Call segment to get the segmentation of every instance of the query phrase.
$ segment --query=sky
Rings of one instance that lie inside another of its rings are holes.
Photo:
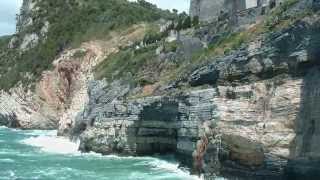
[[[0,36],[4,35],[13,34],[15,31],[15,24],[16,14],[18,14],[20,7],[22,3],[22,0],[0,0]]]
[[[180,12],[185,11],[188,13],[190,4],[190,0],[146,0],[152,3],[157,5],[159,7],[165,9],[170,9],[168,10],[176,9]]]
[[[5,35],[13,34],[15,32],[16,16],[19,12],[19,10],[23,0],[0,0],[0,36]],[[189,4],[190,4],[189,0],[146,0],[152,3],[157,5],[159,7],[165,9],[170,9],[168,10],[176,9],[180,12],[184,11],[188,12]]]

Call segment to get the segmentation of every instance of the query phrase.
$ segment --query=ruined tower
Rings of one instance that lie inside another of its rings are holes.
[[[193,17],[198,16],[201,22],[202,21],[212,21],[218,17],[221,12],[222,11],[226,11],[225,0],[191,0],[190,11],[190,15]]]
[[[217,20],[221,14],[227,13],[232,19],[236,19],[240,18],[239,22],[248,22],[248,20],[242,18],[251,18],[251,23],[256,18],[262,15],[267,9],[273,8],[270,3],[273,2],[274,6],[278,5],[284,0],[191,0],[190,9],[190,16],[193,17],[198,16],[200,21],[204,22],[208,22]],[[245,11],[250,11],[250,17],[246,17]]]

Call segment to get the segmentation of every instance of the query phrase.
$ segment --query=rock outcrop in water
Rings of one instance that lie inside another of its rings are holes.
[[[200,62],[190,71],[166,84],[157,83],[138,86],[132,83],[133,75],[128,73],[123,77],[111,81],[106,79],[98,80],[93,77],[93,70],[111,54],[124,51],[135,42],[141,42],[145,33],[145,25],[139,25],[124,34],[117,34],[107,42],[93,41],[83,44],[80,49],[67,50],[55,61],[53,70],[43,73],[42,80],[37,84],[36,93],[28,97],[21,89],[24,98],[4,92],[0,95],[0,124],[24,128],[59,128],[59,134],[80,139],[80,149],[85,152],[93,151],[104,154],[137,155],[168,154],[175,154],[182,164],[190,168],[194,173],[203,174],[208,179],[218,175],[233,179],[318,179],[320,170],[319,121],[317,106],[319,102],[318,86],[319,82],[320,30],[319,1],[312,0],[291,1],[279,10],[285,12],[284,23],[278,22],[280,17],[278,8],[262,15],[264,4],[280,3],[276,1],[257,1],[256,7],[245,12],[245,16],[240,16],[237,10],[237,24],[232,14],[211,13],[211,7],[217,8],[216,4],[228,8],[226,3],[235,1],[193,1],[191,3],[191,16],[200,16],[201,20],[213,22],[194,29],[179,33],[178,43],[173,52],[165,52],[165,42],[157,50],[159,70],[176,61],[181,63],[180,56],[186,61],[205,48],[210,49],[210,45],[228,47],[223,43],[225,34],[239,31],[234,25],[242,25],[249,30],[247,38],[238,46],[234,45],[230,51],[225,50],[219,55],[207,53],[205,62]],[[258,23],[270,14],[279,17],[272,19],[278,27],[265,27]],[[256,36],[251,28],[271,28]],[[243,12],[252,1],[241,1],[243,6],[236,6]],[[138,43],[133,46],[135,50],[147,45]],[[151,79],[156,79],[159,72],[153,72]],[[247,15],[251,15],[251,22],[246,21]],[[140,91],[148,95],[138,96]],[[233,37],[238,40],[238,36]]]

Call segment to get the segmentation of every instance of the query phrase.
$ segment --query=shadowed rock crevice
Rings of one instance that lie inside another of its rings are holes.
[[[18,120],[17,122],[17,118],[15,114],[14,113],[12,114],[5,114],[7,115],[0,114],[0,126],[5,126],[15,128],[19,128],[20,126]]]
[[[320,146],[319,142],[320,136],[320,120],[319,122],[320,114],[319,108],[320,102],[320,91],[319,93],[320,85],[320,64],[319,57],[320,53],[319,49],[320,45],[320,37],[319,32],[320,28],[318,24],[316,24],[303,33],[309,33],[309,40],[305,50],[308,61],[302,61],[298,66],[299,71],[304,72],[303,83],[301,89],[300,109],[295,122],[295,130],[296,136],[291,145],[290,156],[286,170],[286,178],[292,180],[306,178],[312,180],[317,180],[320,176]]]
[[[286,169],[286,178],[292,180],[306,178],[312,180],[317,180],[320,176],[320,146],[319,142],[320,136],[320,120],[319,122],[320,113],[319,109],[320,103],[320,72],[319,67],[314,67],[304,78],[301,93],[301,102],[300,109],[295,125],[296,136],[291,146],[290,159],[288,162],[288,165]]]
[[[176,125],[178,118],[178,102],[174,101],[164,98],[149,105],[143,107],[143,108],[139,115],[139,120],[134,123],[133,127],[135,127],[134,134],[128,137],[128,140],[135,139],[136,143],[136,150],[137,154],[142,155],[148,154],[150,155],[159,153],[162,154],[174,153],[176,151],[177,137],[177,132]]]

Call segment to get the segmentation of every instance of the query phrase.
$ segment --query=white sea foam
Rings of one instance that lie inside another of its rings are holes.
[[[190,174],[188,170],[179,168],[179,163],[177,162],[171,162],[154,157],[150,157],[146,156],[142,157],[131,156],[127,156],[107,155],[103,155],[98,153],[90,152],[91,153],[87,153],[84,155],[88,156],[106,159],[128,160],[136,160],[141,161],[134,164],[140,166],[138,165],[148,166],[152,169],[176,174],[180,177],[186,180],[200,180],[201,178],[197,176],[190,175]],[[140,176],[135,176],[137,172],[132,172],[130,176],[138,177]],[[159,177],[159,179],[167,179],[164,177]],[[168,174],[168,178],[173,176]]]
[[[16,154],[16,150],[4,148],[1,148],[0,153],[0,155],[12,155]]]
[[[72,154],[79,153],[78,149],[79,145],[79,143],[72,142],[68,139],[66,138],[53,136],[53,135],[49,133],[50,134],[35,136],[37,137],[32,137],[22,140],[22,143],[32,146],[40,148],[40,150],[45,151],[43,152],[62,154]]]
[[[16,179],[16,177],[15,172],[11,170],[10,172],[9,170],[9,174],[10,178]]]
[[[25,131],[21,131],[24,135],[37,136],[45,136],[56,137],[57,133],[57,131],[55,130],[49,130],[51,131],[45,130],[23,130]]]
[[[128,175],[128,179],[133,179],[140,180],[141,178],[141,180],[145,179],[145,175],[146,177],[145,173],[137,172],[130,172]]]
[[[0,162],[5,163],[12,163],[16,162],[12,159],[6,158],[4,159],[0,159]]]
[[[151,169],[176,174],[183,179],[188,180],[198,180],[202,179],[201,177],[190,175],[189,171],[184,169],[179,168],[179,164],[176,162],[171,162],[157,158],[153,157],[142,157],[126,156],[126,157],[114,155],[103,155],[96,153],[92,152],[88,153],[82,153],[78,151],[79,143],[72,142],[66,138],[56,136],[56,131],[31,131],[27,132],[23,132],[25,134],[34,136],[20,141],[24,144],[40,148],[40,150],[48,153],[63,154],[67,154],[75,156],[82,156],[98,158],[107,159],[120,159],[118,160],[135,159],[141,161],[134,165],[142,165],[149,166]],[[165,174],[162,176],[157,179],[166,179]],[[167,177],[170,177],[169,173]]]
[[[202,179],[197,176],[189,175],[191,174],[187,171],[189,170],[179,168],[179,163],[170,162],[163,160],[155,158],[154,157],[152,161],[148,161],[147,164],[152,168],[156,170],[161,170],[171,172],[176,174],[180,177],[187,180],[195,180]]]

